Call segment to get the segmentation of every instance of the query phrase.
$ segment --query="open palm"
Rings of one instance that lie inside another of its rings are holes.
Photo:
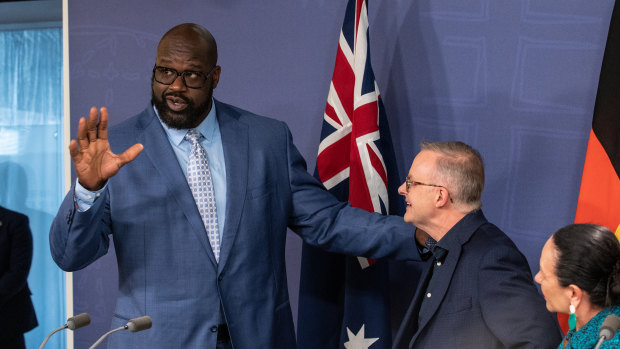
[[[83,187],[89,190],[93,191],[101,189],[107,180],[116,174],[122,166],[134,160],[143,149],[142,144],[135,144],[120,154],[115,154],[111,151],[107,135],[108,113],[106,108],[102,107],[99,112],[96,107],[91,107],[88,121],[83,117],[79,120],[77,140],[71,140],[69,147],[71,157],[75,166],[78,180]]]

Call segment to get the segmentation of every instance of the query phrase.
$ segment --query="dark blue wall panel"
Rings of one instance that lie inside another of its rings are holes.
[[[395,143],[400,175],[404,178],[422,140],[463,140],[480,150],[486,162],[488,176],[482,205],[489,219],[506,231],[527,256],[534,272],[538,271],[538,255],[546,238],[558,228],[573,221],[599,72],[613,1],[492,1],[488,0],[406,1],[385,0],[369,2],[371,52],[375,74],[383,97]],[[297,145],[313,171],[323,113],[346,1],[323,0],[223,1],[205,0],[140,2],[82,0],[69,2],[71,89],[71,125],[74,134],[79,116],[86,115],[90,106],[107,106],[112,125],[142,110],[150,100],[150,79],[157,41],[168,28],[183,22],[196,22],[210,29],[218,42],[222,74],[215,98],[288,122]],[[112,254],[74,275],[76,312],[87,311],[93,315],[93,325],[76,333],[78,347],[89,345],[107,329],[116,292],[116,264]],[[289,233],[287,262],[293,310],[296,314],[301,240]]]

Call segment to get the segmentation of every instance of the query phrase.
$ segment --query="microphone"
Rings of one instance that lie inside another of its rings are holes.
[[[148,316],[142,316],[142,317],[131,319],[126,325],[128,330],[132,332],[136,332],[144,330],[149,329],[152,327],[152,319]]]
[[[620,318],[613,314],[611,314],[606,317],[601,326],[599,330],[599,340],[596,345],[594,349],[599,349],[603,342],[610,339],[614,337],[617,331],[620,326]]]
[[[46,344],[51,336],[55,333],[65,329],[75,330],[82,327],[86,326],[90,324],[90,316],[86,313],[81,313],[81,314],[68,318],[65,324],[51,332],[44,340],[38,349],[43,349]]]
[[[118,328],[112,330],[106,333],[97,340],[89,349],[93,349],[97,346],[110,334],[119,331],[124,330],[128,330],[132,332],[136,332],[148,329],[152,327],[152,319],[148,316],[137,317],[139,318],[130,319],[127,324]]]
[[[81,313],[81,314],[68,318],[66,324],[67,328],[71,330],[75,330],[88,325],[91,323],[90,316],[86,313]]]

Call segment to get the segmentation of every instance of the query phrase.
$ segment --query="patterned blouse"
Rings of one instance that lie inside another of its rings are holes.
[[[595,347],[599,339],[599,329],[608,314],[614,314],[620,317],[620,306],[611,306],[613,307],[604,308],[587,323],[577,331],[571,330],[567,333],[566,337],[558,347],[558,349],[591,349]],[[615,335],[612,339],[606,341],[601,345],[600,349],[605,349],[620,348],[620,331],[617,331]],[[568,341],[565,347],[562,346],[566,340]]]

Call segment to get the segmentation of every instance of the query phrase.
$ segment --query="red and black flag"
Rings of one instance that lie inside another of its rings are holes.
[[[612,15],[600,75],[591,128],[574,223],[590,223],[602,225],[615,232],[620,238],[620,8],[616,2]],[[560,316],[560,323],[563,330],[567,332],[567,317]]]

